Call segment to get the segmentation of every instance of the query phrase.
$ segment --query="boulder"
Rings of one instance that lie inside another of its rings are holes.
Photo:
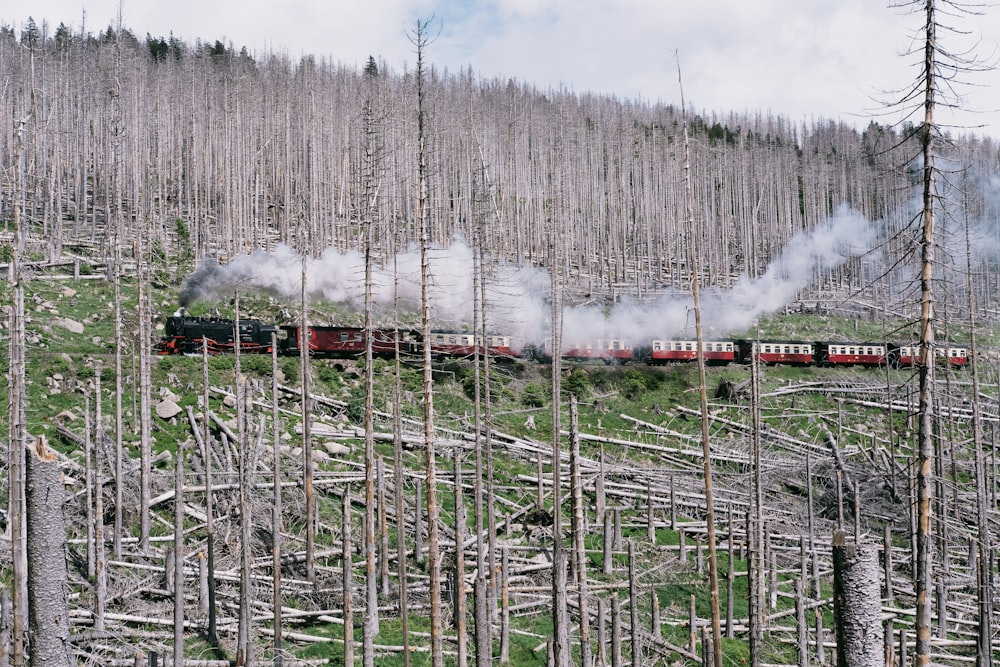
[[[82,334],[84,331],[84,325],[77,321],[67,318],[57,318],[52,321],[53,325],[58,326],[76,334]]]
[[[347,446],[338,442],[323,442],[319,444],[330,456],[342,456],[350,453],[351,449]]]
[[[165,387],[160,387],[159,394],[161,399],[168,400],[175,402],[175,403],[180,400],[178,396],[172,392],[169,388]]]
[[[168,420],[176,416],[182,412],[181,408],[174,400],[168,399],[164,399],[155,406],[156,415],[162,419]]]

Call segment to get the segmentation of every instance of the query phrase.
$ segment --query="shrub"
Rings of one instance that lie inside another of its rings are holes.
[[[647,384],[644,375],[638,371],[631,369],[622,374],[619,384],[622,395],[631,400],[637,398],[647,390]]]
[[[584,398],[589,392],[591,384],[589,376],[583,369],[577,368],[564,378],[562,382],[562,388],[563,392],[570,394],[580,399]]]
[[[536,383],[527,383],[521,392],[520,397],[520,402],[527,407],[531,407],[536,408],[544,406],[546,401],[546,392],[542,386]]]

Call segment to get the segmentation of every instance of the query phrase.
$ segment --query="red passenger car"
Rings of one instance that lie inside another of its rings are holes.
[[[308,346],[310,356],[347,358],[364,355],[366,347],[365,329],[359,327],[309,326]],[[418,338],[412,330],[374,329],[372,339],[372,352],[374,356],[390,357],[396,354],[398,336],[400,353],[412,353]],[[281,351],[286,354],[297,355],[301,352],[300,325],[285,325],[280,328],[286,335],[281,344]]]
[[[754,359],[760,363],[767,364],[812,365],[815,361],[816,346],[812,343],[805,341],[779,340],[762,340],[758,341],[741,339],[736,341],[737,351],[737,359],[744,363],[749,363]]]
[[[648,364],[663,364],[673,362],[688,362],[697,360],[697,340],[665,340],[653,339],[651,343],[651,348],[648,355]],[[707,364],[726,364],[736,360],[737,351],[735,342],[731,340],[707,340],[702,342],[703,355]]]
[[[603,360],[607,363],[625,363],[632,359],[632,346],[629,341],[622,339],[599,339],[595,341],[577,342],[568,344],[563,346],[561,356],[564,359],[572,361]]]
[[[969,351],[968,347],[952,343],[939,343],[935,348],[935,358],[938,364],[946,364],[954,368],[963,368],[969,365]],[[896,347],[889,352],[894,366],[901,368],[912,368],[920,365],[920,346],[915,344]]]
[[[886,347],[884,343],[866,342],[817,342],[816,347],[816,361],[818,365],[832,366],[841,365],[845,366],[858,365],[868,367],[880,366],[886,364]]]
[[[492,334],[486,335],[485,346],[482,336],[467,332],[443,331],[436,331],[431,333],[430,342],[433,356],[440,357],[471,357],[477,353],[481,356],[488,355],[499,360],[508,360],[520,357],[520,351],[511,347],[511,336]]]

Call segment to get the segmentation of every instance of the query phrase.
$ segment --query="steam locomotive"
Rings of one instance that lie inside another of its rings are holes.
[[[238,347],[242,354],[272,354],[275,346],[278,355],[299,356],[305,347],[311,357],[356,358],[366,354],[366,332],[364,328],[343,326],[309,326],[304,345],[301,326],[266,324],[254,319],[240,319],[238,325],[233,320],[215,317],[190,317],[180,312],[166,320],[164,336],[157,346],[157,354],[201,354],[204,348],[211,354],[232,353]],[[702,341],[703,356],[707,364],[749,363],[753,360],[766,365],[894,367],[901,368],[917,366],[921,359],[918,345],[876,342],[715,339]],[[697,361],[698,344],[696,340],[650,339],[635,347],[628,339],[609,337],[561,345],[560,358],[570,362],[598,361],[610,364],[638,363],[656,365]],[[522,359],[551,362],[552,356],[549,343],[513,347],[510,335],[491,334],[485,337],[467,332],[432,331],[429,341],[432,357],[438,360],[485,355],[501,361]],[[416,357],[424,352],[423,336],[418,330],[377,328],[372,331],[372,354],[377,357],[393,357],[397,354]],[[935,359],[939,364],[958,369],[969,365],[968,346],[952,343],[939,343],[935,348]]]

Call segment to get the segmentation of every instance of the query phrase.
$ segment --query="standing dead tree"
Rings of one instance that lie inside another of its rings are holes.
[[[685,213],[690,229],[691,286],[694,306],[701,421],[701,433],[703,452],[707,537],[709,553],[709,576],[713,654],[714,667],[722,667],[723,656],[722,651],[717,555],[716,548],[711,456],[703,332],[702,328],[700,292],[698,273],[701,262],[698,239],[701,233],[694,229],[693,196],[691,187],[689,138],[685,113],[685,121],[683,125],[684,149]],[[683,108],[684,100],[682,92],[681,101]],[[680,79],[680,69],[678,61],[678,74]]]
[[[844,667],[878,667],[885,664],[883,649],[883,626],[881,620],[880,573],[876,550],[856,544],[848,544],[844,531],[836,531],[833,540],[834,589],[834,608],[837,636],[837,665]]]
[[[430,593],[430,622],[431,660],[433,667],[443,667],[441,588],[441,566],[440,562],[435,439],[434,426],[430,299],[430,266],[429,259],[431,236],[428,202],[428,183],[425,72],[424,56],[429,40],[428,34],[429,22],[418,20],[411,39],[417,50],[416,81],[417,88],[418,172],[418,214],[420,230],[421,300],[421,318],[423,341],[423,379],[422,383],[425,462],[426,500],[428,537],[428,562]]]
[[[69,652],[69,623],[68,576],[66,558],[66,530],[63,508],[65,500],[62,473],[53,452],[49,449],[44,436],[36,440],[26,456],[26,474],[25,479],[27,524],[28,588],[30,663],[33,667],[68,667],[71,663]]]

